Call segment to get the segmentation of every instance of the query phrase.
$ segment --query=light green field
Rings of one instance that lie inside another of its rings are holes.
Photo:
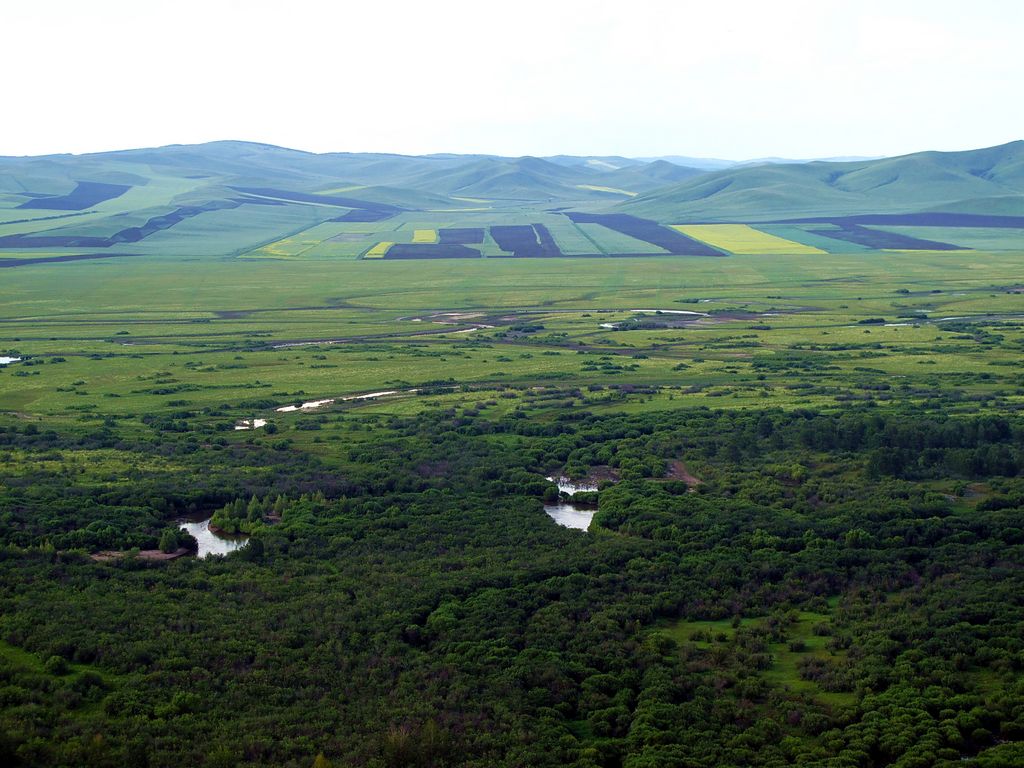
[[[586,235],[579,225],[575,224],[565,217],[551,217],[543,222],[546,226],[562,252],[568,254],[589,254],[596,255],[605,253],[597,245],[595,239]]]
[[[799,672],[799,661],[812,657],[840,661],[845,658],[846,652],[830,652],[827,648],[827,636],[816,634],[815,627],[828,625],[830,618],[829,614],[801,611],[795,613],[795,620],[785,628],[785,641],[768,643],[768,651],[773,658],[770,668],[758,674],[769,684],[812,696],[831,706],[853,705],[857,696],[851,692],[830,692],[822,690],[815,682],[802,679]],[[735,642],[738,632],[767,626],[766,619],[742,618],[736,628],[732,619],[680,621],[655,631],[669,636],[682,646],[689,646],[705,651],[729,647]],[[790,647],[791,641],[803,645]]]
[[[650,243],[637,239],[595,223],[580,223],[573,225],[603,253],[608,254],[644,254],[659,255],[665,253],[664,249]]]
[[[911,227],[875,226],[874,228],[918,238],[935,240],[949,243],[976,250],[988,251],[995,250],[1011,250],[1020,251],[1024,246],[1024,229],[1002,228],[956,227]]]
[[[230,260],[126,259],[8,268],[0,298],[0,353],[30,358],[0,371],[0,410],[49,417],[131,416],[193,408],[227,408],[226,418],[260,414],[290,403],[443,381],[475,388],[483,401],[503,386],[596,387],[582,396],[596,410],[659,410],[699,404],[717,408],[784,407],[841,408],[851,397],[926,403],[935,391],[961,390],[963,409],[989,397],[991,408],[1024,404],[1024,371],[1019,363],[1019,346],[1024,340],[1024,296],[1004,288],[1019,279],[1018,253],[918,254],[689,258],[414,261],[241,259]],[[381,411],[422,408],[424,397],[343,405]],[[644,313],[636,330],[600,326],[631,321],[635,308],[698,311],[707,317]],[[623,399],[613,388],[623,385],[654,387],[650,393]],[[973,317],[975,332],[945,317]]]

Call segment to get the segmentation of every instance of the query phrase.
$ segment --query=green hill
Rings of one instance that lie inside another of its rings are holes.
[[[986,206],[994,200],[1000,212],[1019,211],[1024,193],[1024,142],[1020,141],[996,147],[962,152],[923,152],[899,157],[865,161],[746,166],[706,174],[644,194],[620,205],[621,211],[660,220],[686,221],[765,220],[803,216],[841,215],[878,212],[905,213],[932,210],[995,213]]]
[[[0,158],[0,251],[11,257],[104,255],[202,256],[241,255],[325,224],[329,225],[264,255],[297,252],[357,256],[380,241],[409,242],[416,230],[544,223],[569,253],[634,252],[637,242],[592,240],[611,237],[608,229],[580,230],[552,211],[566,210],[592,214],[617,212],[637,218],[666,223],[731,221],[756,222],[879,214],[951,213],[1011,217],[1024,215],[1024,142],[966,152],[925,152],[893,158],[840,162],[740,165],[711,173],[660,159],[648,162],[613,156],[508,157],[448,154],[413,156],[377,153],[311,153],[264,144],[222,141],[82,155]],[[960,225],[985,226],[981,218]],[[921,223],[887,220],[888,225]],[[930,221],[949,225],[948,217]]]

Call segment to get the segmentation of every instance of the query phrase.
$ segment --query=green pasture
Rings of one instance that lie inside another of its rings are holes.
[[[8,268],[0,295],[0,353],[29,358],[0,370],[0,410],[57,417],[124,416],[219,407],[227,421],[278,405],[442,381],[481,390],[470,398],[486,401],[501,386],[581,388],[589,408],[649,411],[695,404],[716,407],[838,407],[849,398],[925,402],[938,393],[958,389],[966,404],[995,397],[1003,406],[1022,402],[1024,374],[1018,362],[1024,338],[1024,296],[1012,290],[1019,278],[1019,253],[993,252],[974,254],[861,254],[769,257],[403,261],[244,259],[129,258]],[[293,239],[314,241],[349,225],[333,223],[304,228]],[[683,323],[674,314],[634,313],[633,309],[698,311],[708,317]],[[380,410],[420,408],[421,397],[411,403],[365,402],[357,407]],[[673,327],[601,328],[601,323],[626,324],[633,318]],[[622,398],[622,386],[654,387],[653,391]],[[416,221],[402,231],[411,239]]]

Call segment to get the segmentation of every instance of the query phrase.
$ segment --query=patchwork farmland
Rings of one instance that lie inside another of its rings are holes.
[[[1015,250],[1024,236],[1024,210],[1004,193],[1017,182],[1001,176],[997,209],[980,200],[960,200],[963,209],[893,212],[891,202],[880,200],[874,212],[863,212],[863,195],[837,202],[834,190],[819,193],[831,209],[826,215],[801,215],[813,198],[794,200],[781,210],[774,204],[752,205],[754,191],[744,192],[744,204],[736,203],[736,179],[758,179],[758,168],[704,173],[659,161],[560,159],[310,155],[277,148],[229,143],[59,159],[49,163],[19,162],[19,186],[0,184],[0,265],[6,268],[112,258],[171,259],[212,257],[267,261],[530,259],[633,257],[727,258],[739,255],[820,255],[894,251],[911,253]],[[931,200],[925,184],[908,191],[904,202]],[[805,173],[805,167],[778,166],[773,175]],[[709,216],[707,202],[712,199],[721,202]],[[1017,150],[1007,144],[1008,165]]]

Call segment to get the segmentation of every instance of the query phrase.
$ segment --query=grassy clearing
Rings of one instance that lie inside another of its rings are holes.
[[[15,668],[36,674],[51,676],[47,671],[43,660],[34,654],[0,639],[0,658]],[[129,676],[121,675],[93,665],[74,662],[66,662],[66,675],[77,676],[87,673],[98,675],[106,685],[126,680]]]
[[[825,632],[817,633],[816,628],[829,625],[829,614],[807,611],[795,612],[794,621],[786,627],[784,640],[767,643],[767,648],[772,658],[771,666],[759,675],[772,686],[784,688],[796,693],[806,693],[831,706],[853,705],[857,699],[854,693],[824,691],[817,683],[801,678],[800,662],[812,658],[839,660],[845,657],[845,651],[833,652],[827,648],[828,637]],[[711,620],[683,620],[655,630],[672,638],[682,647],[691,647],[706,652],[730,648],[736,644],[738,633],[753,630],[767,630],[767,619],[746,617],[736,621],[731,619]]]

